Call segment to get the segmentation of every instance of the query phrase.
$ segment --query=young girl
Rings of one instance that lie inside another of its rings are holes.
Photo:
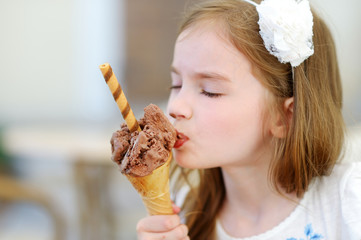
[[[297,240],[302,239],[348,239],[361,240],[361,167],[359,163],[345,164],[336,164],[342,157],[344,133],[344,124],[341,112],[342,102],[342,90],[334,43],[326,25],[309,6],[307,0],[223,0],[199,4],[189,11],[182,25],[175,45],[174,58],[171,68],[172,86],[168,107],[168,111],[178,132],[178,140],[175,146],[174,157],[183,173],[177,175],[176,190],[184,190],[184,184],[190,185],[181,208],[174,206],[175,215],[163,216],[148,216],[138,222],[137,229],[139,239],[253,239]]]

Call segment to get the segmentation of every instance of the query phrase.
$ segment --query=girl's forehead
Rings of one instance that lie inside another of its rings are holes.
[[[243,63],[249,60],[240,49],[236,47],[234,43],[231,39],[226,29],[226,28],[222,22],[210,22],[202,21],[189,26],[182,31],[179,35],[177,39],[174,51],[174,57],[176,58],[180,56],[186,56],[186,53],[190,54],[194,57],[198,53],[206,54],[210,60],[211,58],[215,58],[218,60],[223,57],[227,56],[228,60],[232,56],[237,58],[242,60]]]
[[[204,34],[214,33],[215,34],[222,40],[231,43],[229,35],[227,31],[227,29],[226,25],[223,21],[219,20],[210,19],[208,20],[202,20],[194,23],[190,25],[182,31],[181,31],[179,35],[178,34],[177,42],[179,42],[191,36],[200,36]]]
[[[238,56],[243,54],[233,43],[224,29],[220,24],[210,23],[198,23],[198,24],[190,26],[182,31],[178,37],[176,42],[175,49],[175,53],[179,53],[185,50],[189,51],[191,54],[195,54],[195,52],[200,52],[202,48],[205,51],[210,55],[222,55],[229,54],[233,55]]]

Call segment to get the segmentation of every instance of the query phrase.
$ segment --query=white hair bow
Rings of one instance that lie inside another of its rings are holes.
[[[313,30],[313,18],[308,0],[265,0],[258,4],[250,0],[243,0],[255,6],[259,15],[259,19],[258,23],[260,28],[260,34],[264,42],[266,49],[282,63],[290,63],[293,68],[297,66],[314,53],[313,40],[312,42]]]

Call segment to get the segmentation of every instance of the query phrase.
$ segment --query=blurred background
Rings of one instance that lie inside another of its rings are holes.
[[[135,239],[135,223],[146,214],[140,198],[110,159],[110,137],[123,121],[98,67],[105,62],[110,63],[128,98],[137,118],[142,115],[142,109],[151,102],[165,109],[170,84],[169,71],[174,43],[181,14],[187,4],[197,1],[181,0],[16,0],[9,1],[0,0],[0,221],[0,239],[68,239]],[[334,0],[309,0],[328,22],[336,41],[343,82],[344,98],[344,115],[351,135],[360,130],[361,114],[361,70],[358,57],[361,53],[361,0],[349,0],[345,2]]]

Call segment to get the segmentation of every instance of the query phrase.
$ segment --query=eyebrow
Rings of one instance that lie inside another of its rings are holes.
[[[206,71],[204,72],[197,72],[194,74],[197,79],[207,79],[218,80],[222,80],[226,81],[231,82],[230,78],[221,74],[214,72],[210,72]],[[176,73],[174,74],[180,75],[180,72],[173,66],[171,66],[171,72]]]

